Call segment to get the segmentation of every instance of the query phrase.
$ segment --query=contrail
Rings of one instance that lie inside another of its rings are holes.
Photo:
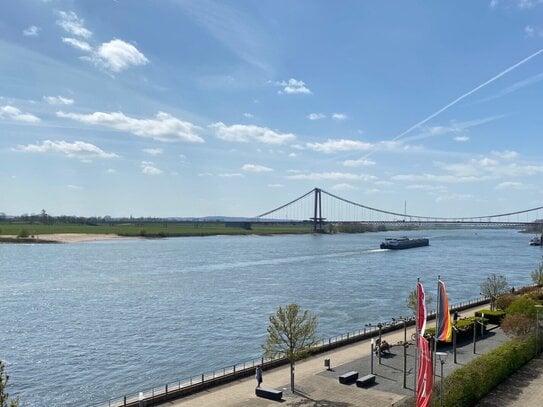
[[[485,82],[466,93],[456,99],[424,119],[409,128],[391,140],[391,141],[395,141],[401,138],[415,129],[419,127],[432,119],[456,104],[467,97],[484,87],[500,78],[513,70],[522,65],[543,52],[543,48],[501,72]]]

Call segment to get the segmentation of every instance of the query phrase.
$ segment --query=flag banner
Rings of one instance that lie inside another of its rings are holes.
[[[418,352],[419,368],[417,376],[417,391],[416,398],[417,402],[416,407],[425,407],[430,406],[430,402],[433,384],[433,369],[431,359],[431,352],[430,352],[428,340],[422,336],[419,336],[418,341]]]
[[[439,311],[437,317],[437,323],[436,340],[446,342],[451,342],[452,338],[452,324],[449,309],[448,300],[446,292],[445,285],[441,280],[438,280],[438,291]]]
[[[417,282],[417,299],[418,303],[417,308],[417,328],[419,335],[423,336],[425,332],[426,324],[427,312],[426,307],[425,294],[423,286],[420,282]]]

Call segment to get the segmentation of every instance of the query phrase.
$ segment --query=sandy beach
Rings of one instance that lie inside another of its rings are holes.
[[[31,237],[33,241],[39,240],[48,242],[61,243],[78,243],[96,241],[110,240],[129,239],[137,239],[140,237],[133,237],[119,236],[115,234],[90,234],[68,233],[60,233],[58,234],[48,234],[34,235]],[[15,239],[18,237],[15,235],[4,235],[0,237],[0,238]]]

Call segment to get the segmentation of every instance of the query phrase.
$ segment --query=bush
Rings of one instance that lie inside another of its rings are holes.
[[[496,386],[530,360],[535,355],[535,336],[530,336],[529,338],[515,339],[505,343],[486,354],[475,359],[455,371],[444,379],[444,407],[468,407],[473,406]],[[440,406],[439,381],[435,381],[433,388],[431,406]],[[410,397],[401,401],[397,406],[410,407],[415,405],[414,397]]]
[[[474,318],[464,318],[458,320],[456,324],[457,333],[456,335],[458,340],[469,338],[473,337],[473,332]],[[426,329],[425,336],[428,339],[435,337],[435,325],[434,327],[430,327]]]
[[[29,233],[28,230],[24,229],[22,229],[19,233],[17,237],[20,238],[27,238],[29,237]]]
[[[505,311],[510,304],[516,299],[519,298],[514,294],[504,294],[499,296],[496,300],[496,307],[500,310]]]
[[[527,335],[533,330],[534,326],[534,321],[524,315],[520,314],[516,314],[514,315],[507,315],[503,320],[501,327],[505,334],[512,337],[522,337]]]
[[[535,307],[538,303],[530,297],[523,295],[512,302],[506,310],[506,313],[512,315],[517,315],[519,314],[524,315],[530,319],[535,320],[536,315],[536,311]]]
[[[487,309],[488,310],[483,310],[475,312],[475,317],[482,317],[483,313],[484,314],[484,318],[488,321],[488,323],[496,325],[500,325],[502,321],[505,316],[505,312],[500,310],[496,310],[492,311]]]
[[[530,338],[523,340],[517,339],[507,342],[490,352],[475,359],[453,373],[445,379],[444,406],[472,406],[507,377],[527,362],[534,356],[535,348],[535,339],[532,335]],[[435,403],[439,403],[438,393],[433,396]]]

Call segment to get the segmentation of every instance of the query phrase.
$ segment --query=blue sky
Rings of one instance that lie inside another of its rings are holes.
[[[436,1],[276,1],[4,0],[0,6],[0,212],[9,214],[38,213],[110,216],[255,216],[316,187],[370,206],[403,213],[405,201],[409,213],[432,216],[477,216],[543,206],[543,0]]]

